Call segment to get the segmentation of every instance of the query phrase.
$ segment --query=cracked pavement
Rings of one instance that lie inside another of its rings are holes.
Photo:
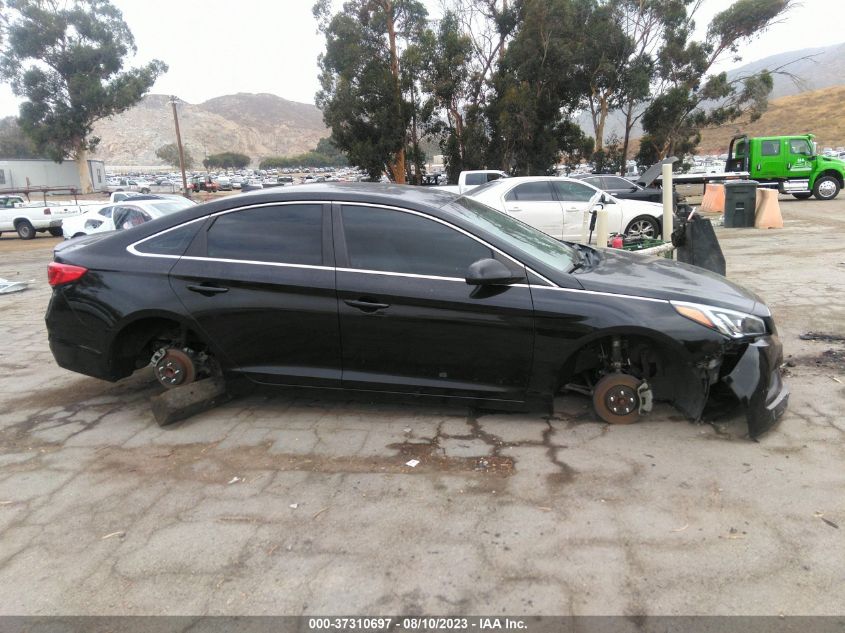
[[[741,416],[693,426],[665,405],[637,425],[612,427],[597,422],[583,396],[558,398],[554,415],[493,413],[437,402],[371,401],[365,396],[262,390],[164,430],[155,424],[148,405],[158,388],[149,369],[113,385],[59,369],[49,352],[43,318],[50,292],[45,273],[55,239],[42,236],[28,243],[7,235],[0,239],[0,278],[33,281],[30,289],[0,299],[0,615],[227,614],[564,614],[841,614],[845,580],[844,366],[845,332],[845,200],[800,202],[780,197],[786,225],[782,231],[718,230],[731,278],[762,294],[773,310],[787,354],[791,404],[780,425],[757,443],[746,440]],[[830,333],[834,340],[801,340],[805,332]]]

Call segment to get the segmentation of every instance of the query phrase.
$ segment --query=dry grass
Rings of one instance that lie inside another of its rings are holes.
[[[702,141],[698,149],[698,154],[716,154],[726,152],[731,137],[737,134],[746,133],[752,136],[786,135],[811,133],[815,134],[819,148],[845,146],[845,118],[843,111],[845,104],[845,85],[780,98],[770,102],[767,112],[757,122],[738,121],[722,127],[704,130],[702,134]]]

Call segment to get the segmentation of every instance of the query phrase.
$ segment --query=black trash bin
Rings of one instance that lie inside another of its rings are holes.
[[[739,228],[754,227],[756,211],[756,193],[757,185],[756,181],[738,180],[725,182],[725,203],[724,226],[728,228]]]

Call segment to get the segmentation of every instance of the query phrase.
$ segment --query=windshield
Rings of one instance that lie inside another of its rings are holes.
[[[148,206],[158,213],[158,215],[167,215],[184,209],[194,205],[186,199],[184,200],[171,200],[152,203]]]
[[[461,197],[448,205],[452,209],[482,228],[491,233],[503,242],[555,269],[568,272],[580,257],[574,248],[524,223],[468,197]]]

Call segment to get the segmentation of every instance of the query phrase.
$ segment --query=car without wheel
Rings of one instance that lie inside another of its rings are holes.
[[[509,178],[492,181],[478,187],[465,195],[514,217],[558,239],[577,240],[581,238],[585,217],[598,202],[607,210],[609,232],[655,238],[661,234],[663,210],[662,205],[651,202],[632,200],[621,200],[585,182],[567,177],[550,177],[542,176]]]
[[[490,407],[551,409],[554,396],[563,390],[589,395],[600,418],[612,423],[630,423],[649,411],[654,401],[670,402],[692,420],[699,420],[711,393],[723,389],[745,407],[751,437],[768,430],[787,406],[788,391],[779,374],[782,351],[770,310],[757,296],[717,275],[684,264],[562,242],[473,199],[421,187],[356,183],[325,183],[257,191],[192,207],[126,230],[67,241],[56,248],[48,272],[53,291],[46,317],[51,350],[60,367],[114,382],[151,363],[162,386],[175,387],[209,375],[240,376],[262,384],[338,388],[464,399]]]

